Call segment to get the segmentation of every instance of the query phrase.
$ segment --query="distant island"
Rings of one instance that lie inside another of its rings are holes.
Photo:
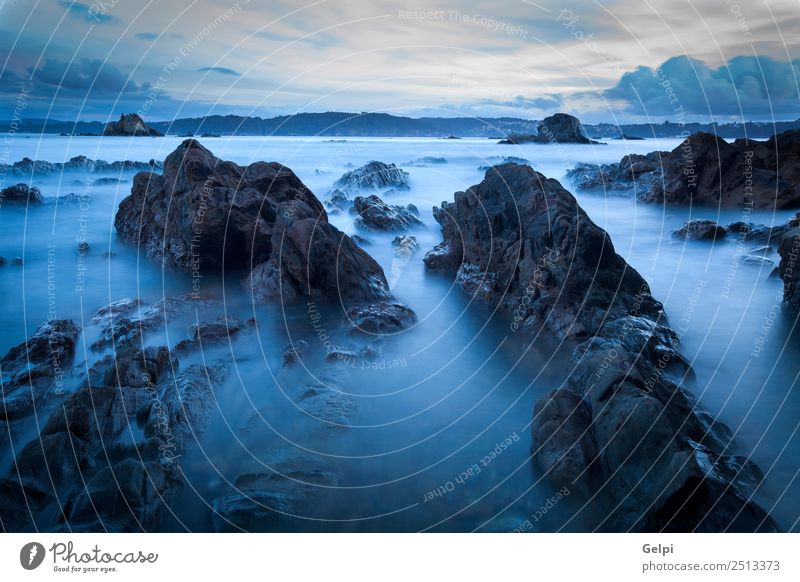
[[[204,135],[273,136],[379,137],[422,137],[451,138],[462,137],[504,139],[516,135],[537,135],[541,121],[509,117],[486,118],[472,117],[443,118],[435,117],[412,118],[381,113],[325,112],[321,113],[305,113],[267,118],[232,115],[215,115],[204,117],[148,122],[147,127],[161,134],[173,136]],[[730,123],[685,123],[664,122],[657,124],[583,124],[585,135],[591,139],[625,139],[674,137],[699,132],[712,133],[724,138],[748,137],[765,139],[777,133],[800,128],[800,118],[795,121]],[[83,135],[101,135],[106,131],[107,123],[99,121],[66,121],[50,119],[32,118],[14,121],[15,133]],[[12,121],[0,121],[0,131],[10,131]]]

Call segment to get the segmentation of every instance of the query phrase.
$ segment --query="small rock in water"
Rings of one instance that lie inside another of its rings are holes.
[[[79,243],[77,247],[78,253],[82,255],[88,253],[90,249],[89,243],[84,241]]]
[[[301,339],[294,342],[285,347],[283,353],[283,365],[286,366],[298,363],[302,358],[302,354],[306,352],[309,348],[309,345],[307,341]]]
[[[729,231],[712,220],[702,219],[693,219],[687,221],[684,226],[673,233],[674,237],[690,240],[715,240],[724,238]]]
[[[19,266],[23,265],[23,259],[20,257],[15,257],[12,262],[14,265],[18,265]]]

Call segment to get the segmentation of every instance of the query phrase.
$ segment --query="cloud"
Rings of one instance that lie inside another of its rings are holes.
[[[134,37],[141,40],[155,40],[159,38],[159,34],[150,32],[141,32],[136,34],[135,32]]]
[[[796,116],[800,108],[798,81],[800,77],[800,61],[784,62],[765,56],[742,56],[733,58],[718,68],[710,67],[702,61],[683,56],[669,58],[658,68],[640,67],[624,74],[615,86],[603,92],[603,98],[622,101],[625,112],[639,115],[674,116],[681,112],[692,115],[738,116],[745,117],[781,115],[790,114]]]
[[[95,3],[88,5],[80,2],[76,2],[68,0],[60,0],[59,4],[65,8],[70,15],[92,23],[109,23],[116,22],[118,19],[108,13],[108,9],[102,3]]]
[[[220,74],[240,77],[241,73],[231,68],[218,66],[212,66],[208,67],[201,67],[195,70],[198,72],[215,72]]]

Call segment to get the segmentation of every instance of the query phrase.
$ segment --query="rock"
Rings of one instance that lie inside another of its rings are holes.
[[[297,340],[284,348],[283,355],[283,366],[289,366],[299,362],[302,360],[302,354],[306,352],[310,347],[307,341],[303,340]]]
[[[404,231],[414,226],[423,225],[411,208],[399,206],[391,206],[387,204],[376,195],[371,195],[367,197],[356,197],[354,201],[354,209],[357,214],[356,225],[367,230],[386,231]]]
[[[617,254],[607,233],[594,224],[580,207],[574,197],[555,180],[546,178],[528,166],[505,164],[490,169],[481,183],[453,196],[455,201],[434,209],[434,217],[442,226],[443,242],[425,256],[425,264],[429,269],[453,276],[466,293],[513,312],[512,329],[526,328],[534,331],[543,326],[559,336],[580,339],[596,333],[603,322],[634,313],[658,318],[662,312],[661,304],[650,296],[649,285]]]
[[[357,412],[357,407],[352,397],[338,389],[332,388],[325,383],[325,377],[318,382],[311,383],[302,390],[296,400],[297,406],[302,412],[321,424],[322,428],[331,429],[343,429],[349,426],[351,417]]]
[[[358,360],[359,354],[355,351],[351,349],[343,347],[334,347],[327,352],[325,360],[330,363],[342,362],[348,365],[353,365]]]
[[[207,348],[216,345],[222,345],[230,343],[235,336],[242,330],[242,324],[238,319],[228,316],[219,316],[216,321],[193,324],[190,329],[189,338],[181,341],[175,346],[175,351],[179,353],[186,353],[203,347]]]
[[[10,349],[0,360],[0,374],[2,374],[3,398],[3,405],[0,409],[0,418],[7,421],[19,419],[32,413],[53,385],[60,387],[66,370],[74,357],[80,329],[72,320],[51,320],[43,324],[24,342]]]
[[[113,318],[128,314],[135,309],[137,309],[144,305],[144,302],[138,298],[124,298],[99,309],[95,313],[92,320],[96,323],[109,318]]]
[[[123,114],[118,122],[111,122],[106,125],[103,132],[103,136],[146,136],[159,137],[164,135],[161,132],[152,128],[145,123],[138,114],[133,113],[129,114]]]
[[[216,499],[212,507],[212,523],[215,532],[247,531],[247,532],[290,531],[298,527],[292,521],[292,517],[305,517],[308,513],[306,507],[310,501],[325,489],[335,487],[338,483],[338,477],[327,468],[315,466],[308,462],[299,464],[295,462],[275,464],[274,471],[239,475],[233,482],[238,493]]]
[[[598,165],[580,164],[567,174],[577,187],[587,189],[600,188],[634,192],[641,201],[665,204],[694,204],[718,207],[749,207],[759,209],[800,207],[800,130],[790,130],[772,137],[764,142],[742,139],[729,143],[712,134],[702,132],[693,134],[671,152],[653,152],[645,156],[637,155],[626,156],[617,164]]]
[[[40,189],[34,186],[29,187],[28,184],[20,183],[0,190],[0,204],[40,204],[42,201],[42,195]]]
[[[400,235],[393,239],[392,244],[395,256],[403,258],[410,258],[417,251],[419,246],[416,237],[408,235]]]
[[[512,134],[498,143],[503,144],[514,144],[537,143],[541,144],[564,143],[587,144],[600,144],[585,136],[580,122],[577,117],[562,113],[558,113],[544,119],[539,125],[536,135],[526,135]]]
[[[165,159],[163,177],[149,172],[137,174],[134,179],[131,195],[122,201],[115,217],[115,227],[122,237],[143,247],[148,256],[185,271],[216,272],[224,265],[230,270],[249,268],[270,259],[275,242],[272,235],[280,235],[286,223],[306,218],[328,221],[322,204],[288,168],[276,163],[256,162],[244,168],[232,162],[219,160],[196,140],[186,140]]]
[[[0,256],[0,267],[6,266],[8,262],[6,258],[4,256]]]
[[[127,161],[115,161],[110,163],[103,160],[93,160],[83,156],[76,156],[64,163],[52,163],[44,161],[34,161],[29,158],[25,158],[11,165],[0,164],[0,173],[28,177],[41,176],[72,171],[78,171],[94,173],[117,173],[129,171],[154,171],[161,170],[162,164],[153,160],[147,162]],[[72,186],[85,186],[82,181],[73,181]]]
[[[408,329],[417,323],[417,317],[413,310],[406,306],[398,303],[391,303],[382,302],[369,305],[356,307],[347,311],[344,323],[348,333],[383,334],[393,334]]]
[[[800,265],[798,265],[798,259],[800,256],[800,227],[796,227],[789,230],[785,234],[778,250],[780,257],[780,261],[777,268],[778,273],[784,284],[783,305],[791,311],[795,313],[800,310]]]
[[[352,235],[351,238],[355,243],[362,247],[365,246],[371,246],[372,243],[367,239],[358,235]]]
[[[336,189],[331,192],[330,198],[325,202],[325,206],[329,213],[334,214],[339,214],[351,211],[353,206],[352,202],[348,197],[345,191],[340,189]]]
[[[727,234],[727,229],[719,225],[715,221],[704,219],[690,219],[682,227],[673,233],[673,236],[688,240],[715,240],[725,238]]]
[[[377,338],[364,347],[359,352],[360,356],[368,360],[375,360],[383,357],[384,340],[380,338]]]
[[[78,253],[81,255],[88,253],[90,249],[89,243],[84,241],[83,242],[79,242],[77,246]]]
[[[23,259],[20,257],[16,257],[12,260],[12,264],[16,266],[22,266],[23,264]]]
[[[182,478],[178,467],[154,462],[144,462],[134,459],[126,459],[112,466],[106,466],[86,482],[85,490],[78,493],[65,507],[63,521],[71,531],[149,532],[156,531],[166,511],[165,507],[173,500],[182,487]]]
[[[408,190],[410,185],[408,172],[396,167],[395,164],[387,164],[377,161],[372,161],[363,166],[346,173],[334,183],[334,187],[347,192],[354,192],[360,190],[372,190],[388,188],[393,188],[401,190]]]
[[[356,245],[350,238],[328,223],[312,219],[294,221],[285,231],[283,240],[277,245],[273,258],[269,261],[257,266],[244,281],[245,288],[250,291],[256,301],[265,301],[282,297],[287,300],[302,296],[321,299],[331,299],[351,304],[388,298],[390,294],[383,270],[374,259]]]

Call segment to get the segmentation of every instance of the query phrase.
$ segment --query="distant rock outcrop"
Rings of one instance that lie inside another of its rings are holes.
[[[137,113],[122,114],[118,122],[111,122],[106,125],[103,132],[103,136],[138,136],[159,137],[164,135],[161,132],[147,125]]]
[[[671,152],[652,152],[646,155],[632,154],[624,157],[619,163],[600,165],[580,163],[566,174],[578,188],[586,190],[599,189],[634,193],[641,201],[668,204],[696,204],[726,207],[750,207],[762,209],[800,207],[800,130],[792,130],[774,136],[763,142],[750,139],[738,139],[730,144],[712,133],[694,133]]]
[[[537,134],[529,135],[512,134],[498,143],[503,144],[522,144],[529,143],[550,144],[554,143],[575,144],[601,144],[588,138],[584,133],[579,119],[569,114],[558,113],[544,119],[539,125]]]
[[[27,157],[10,165],[0,164],[0,174],[33,177],[73,171],[96,173],[110,173],[130,171],[160,171],[162,167],[161,162],[150,160],[149,162],[125,161],[108,162],[103,160],[93,160],[83,156],[76,156],[65,162],[54,163],[41,160],[33,160]]]

